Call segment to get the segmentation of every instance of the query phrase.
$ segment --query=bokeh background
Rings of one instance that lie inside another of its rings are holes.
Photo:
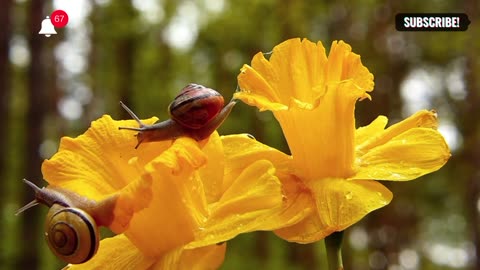
[[[141,117],[157,116],[162,119],[167,118],[166,108],[178,91],[192,81],[219,90],[228,101],[237,87],[236,76],[243,63],[248,63],[257,51],[269,52],[277,43],[293,37],[305,37],[314,41],[321,40],[328,50],[332,41],[341,39],[350,44],[376,78],[373,100],[358,102],[356,115],[358,126],[367,124],[380,114],[385,115],[394,123],[420,109],[436,109],[440,120],[440,128],[452,150],[452,159],[439,171],[412,182],[386,184],[395,194],[392,204],[374,212],[346,231],[343,256],[346,269],[480,269],[480,56],[479,0],[429,0],[425,1],[365,0],[354,1],[242,0],[1,0],[0,5],[0,259],[0,269],[57,269],[64,265],[51,255],[43,239],[43,222],[47,209],[43,207],[34,208],[19,216],[13,215],[17,209],[32,199],[33,194],[20,180],[26,178],[42,186],[41,162],[53,155],[62,136],[77,136],[85,131],[93,120],[108,113],[116,119],[130,118],[118,105],[121,99]],[[229,242],[223,269],[326,269],[324,242],[305,245],[287,243],[269,232],[257,232],[239,236]],[[219,131],[224,134],[249,132],[260,141],[288,152],[281,130],[272,115],[239,103]],[[466,32],[396,32],[394,23],[397,12],[466,12],[472,22]],[[38,35],[42,20],[55,9],[64,9],[70,16],[68,25],[49,38]]]

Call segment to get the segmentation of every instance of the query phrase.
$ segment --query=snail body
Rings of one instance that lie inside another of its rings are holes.
[[[168,140],[172,140],[182,136],[187,136],[199,141],[208,138],[223,122],[228,116],[236,102],[232,100],[225,107],[223,97],[215,90],[196,84],[188,84],[180,93],[169,106],[168,110],[171,118],[151,125],[144,124],[127,106],[120,102],[121,106],[136,120],[140,127],[119,127],[119,129],[124,129],[138,131],[137,137],[138,143],[136,148],[143,142]]]
[[[99,245],[99,231],[98,226],[107,226],[111,220],[111,216],[104,214],[111,212],[113,200],[108,200],[97,203],[87,199],[73,192],[57,187],[52,187],[40,188],[28,180],[24,179],[22,180],[35,191],[35,199],[17,211],[16,215],[38,204],[43,204],[50,207],[45,223],[45,239],[51,251],[59,258],[68,263],[77,264],[83,263],[91,259],[97,252]]]

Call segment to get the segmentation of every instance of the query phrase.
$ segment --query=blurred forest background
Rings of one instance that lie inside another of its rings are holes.
[[[26,178],[42,186],[41,163],[53,155],[62,136],[76,137],[86,131],[91,121],[107,113],[118,119],[130,119],[118,104],[120,100],[126,103],[142,118],[154,116],[167,119],[166,108],[178,91],[192,81],[219,90],[228,101],[237,87],[236,77],[243,63],[248,63],[257,51],[269,52],[276,44],[293,37],[306,37],[313,41],[321,40],[328,50],[333,40],[341,39],[350,44],[375,77],[376,86],[371,100],[357,103],[357,122],[359,126],[367,124],[380,114],[388,116],[392,124],[419,109],[435,109],[439,114],[440,128],[452,150],[452,158],[440,171],[411,182],[386,184],[396,196],[391,204],[374,212],[346,231],[343,256],[346,269],[480,269],[480,49],[479,0],[431,0],[427,1],[363,0],[355,1],[236,0],[1,0],[0,5],[0,175],[2,185],[0,191],[0,269],[57,269],[65,265],[51,255],[43,238],[43,222],[47,207],[37,207],[19,216],[13,215],[17,209],[32,199],[32,192],[20,179]],[[238,236],[229,242],[223,269],[326,269],[324,242],[306,245],[287,243],[268,231]],[[240,102],[220,130],[220,134],[251,133],[260,141],[288,152],[280,127],[269,112],[261,113]],[[466,32],[396,32],[394,23],[397,12],[466,12],[472,22]],[[39,35],[42,20],[55,9],[64,9],[70,17],[68,25],[49,38]]]

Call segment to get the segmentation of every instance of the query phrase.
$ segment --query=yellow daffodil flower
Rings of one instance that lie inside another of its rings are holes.
[[[115,194],[116,201],[113,212],[113,220],[109,227],[119,235],[101,240],[98,252],[92,259],[83,264],[66,266],[70,269],[217,269],[223,261],[226,248],[226,241],[241,233],[259,229],[270,230],[270,225],[264,226],[263,222],[280,209],[282,200],[281,183],[275,175],[275,170],[271,162],[263,160],[253,162],[233,172],[225,157],[223,144],[216,131],[208,139],[200,142],[184,137],[171,141],[153,142],[134,148],[137,142],[132,133],[119,130],[119,126],[137,126],[134,120],[114,121],[108,115],[94,121],[86,133],[76,138],[62,138],[59,150],[52,158],[43,163],[42,172],[49,185],[72,191],[88,199],[99,202]],[[156,119],[145,120],[146,125],[153,123]],[[247,135],[238,135],[238,139],[245,139]]]
[[[304,39],[290,39],[276,46],[267,60],[261,52],[255,55],[250,66],[244,64],[238,77],[240,91],[234,97],[250,105],[258,107],[260,111],[270,110],[279,121],[292,155],[287,155],[254,141],[232,135],[223,138],[227,155],[239,167],[259,159],[269,160],[275,165],[286,197],[282,213],[269,221],[285,227],[274,231],[281,237],[287,240],[302,243],[317,241],[334,232],[344,230],[372,211],[388,204],[392,198],[392,193],[384,186],[375,180],[407,181],[435,171],[442,167],[450,157],[449,149],[443,137],[437,130],[437,117],[434,111],[419,111],[405,120],[386,128],[388,118],[380,116],[367,126],[355,129],[354,111],[357,100],[370,99],[369,92],[373,91],[373,75],[361,64],[360,56],[352,52],[350,46],[342,41],[332,43],[328,58],[320,41],[316,44]]]

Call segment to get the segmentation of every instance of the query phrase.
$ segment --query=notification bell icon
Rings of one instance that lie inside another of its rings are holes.
[[[49,37],[54,34],[57,34],[53,25],[49,17],[50,16],[46,16],[46,19],[43,20],[41,24],[41,29],[39,33],[44,35],[47,37]]]

